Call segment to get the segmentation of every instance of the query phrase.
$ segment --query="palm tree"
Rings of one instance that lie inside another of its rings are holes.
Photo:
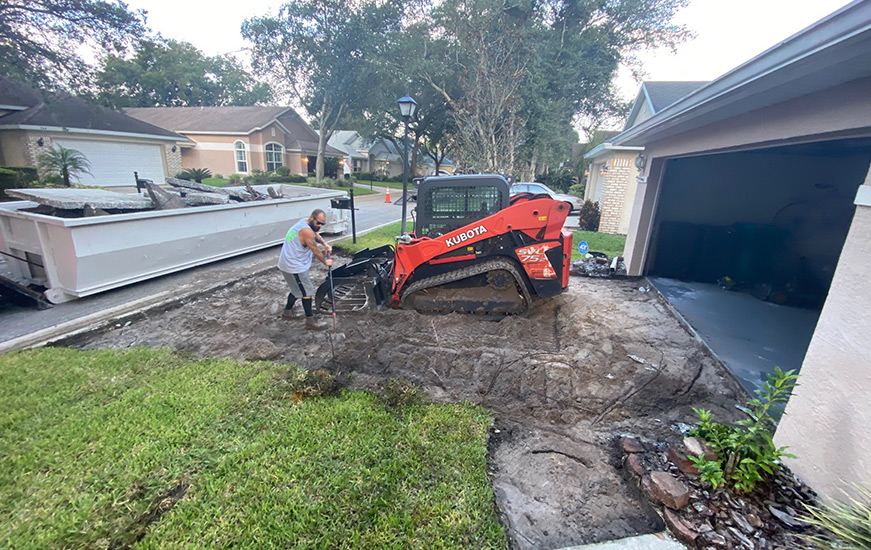
[[[40,154],[37,160],[38,167],[42,170],[51,173],[56,173],[60,175],[65,186],[69,187],[71,184],[70,177],[76,177],[81,173],[91,174],[90,170],[91,166],[86,157],[79,151],[74,149],[66,148],[60,145],[55,145],[52,149]]]

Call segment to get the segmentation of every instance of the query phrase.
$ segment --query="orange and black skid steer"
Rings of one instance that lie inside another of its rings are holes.
[[[567,286],[573,234],[563,227],[571,208],[570,204],[545,195],[521,194],[509,197],[509,183],[499,175],[464,175],[426,178],[419,184],[413,232],[397,237],[395,244],[357,252],[349,263],[332,270],[332,290],[328,280],[317,289],[315,306],[322,311],[330,310],[334,301],[337,312],[366,311],[386,306],[432,313],[460,312],[493,318],[527,314],[533,297],[549,297],[563,292]]]

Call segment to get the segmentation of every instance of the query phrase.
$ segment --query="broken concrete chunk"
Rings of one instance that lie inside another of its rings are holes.
[[[186,204],[190,206],[210,205],[221,204],[227,204],[231,202],[229,195],[222,195],[211,193],[189,192],[184,193],[183,199]]]
[[[687,505],[689,501],[689,489],[685,484],[667,472],[656,471],[649,474],[650,484],[650,489],[647,495],[654,501],[676,510],[680,509]]]
[[[267,191],[270,197],[274,199],[283,198],[283,194],[280,192],[276,192],[271,186],[267,188]]]
[[[229,193],[220,188],[211,186],[204,184],[176,178],[165,178],[168,184],[174,187],[194,190],[206,193],[215,193],[229,196]]]
[[[144,210],[153,208],[152,200],[140,195],[114,192],[101,189],[29,189],[6,189],[6,194],[13,197],[36,202],[42,205],[64,210],[71,210],[84,209],[87,204],[93,209],[132,210]]]
[[[161,210],[184,208],[188,206],[181,197],[161,188],[157,185],[150,182],[145,183],[146,189],[156,209]]]
[[[644,474],[644,468],[641,462],[640,457],[638,453],[629,453],[626,462],[631,471],[635,473],[636,475],[641,476]]]

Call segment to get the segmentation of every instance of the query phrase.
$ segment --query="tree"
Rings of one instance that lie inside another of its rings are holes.
[[[61,88],[72,89],[84,87],[88,82],[93,71],[77,52],[89,48],[97,53],[120,52],[134,39],[145,34],[144,12],[131,12],[124,3],[118,0],[0,0],[0,73],[45,88]]]
[[[385,54],[390,38],[401,29],[402,11],[399,0],[368,1],[346,0],[302,0],[284,4],[276,17],[257,17],[247,20],[242,27],[243,36],[254,44],[252,55],[253,63],[260,73],[270,77],[277,87],[297,100],[316,121],[319,134],[316,174],[318,182],[324,177],[324,147],[334,131],[352,114],[360,111],[369,90],[379,87],[373,62]]]
[[[128,59],[112,55],[106,57],[97,76],[95,100],[111,108],[132,107],[250,105],[267,102],[272,98],[268,84],[254,81],[238,62],[228,56],[208,57],[191,44],[170,40],[147,40],[139,44],[133,56]]]
[[[76,177],[81,173],[85,173],[90,174],[90,164],[86,157],[79,151],[74,149],[66,148],[60,145],[56,145],[51,149],[41,153],[37,159],[37,167],[45,172],[57,174],[61,177],[63,184],[68,187],[71,186],[71,178]]]

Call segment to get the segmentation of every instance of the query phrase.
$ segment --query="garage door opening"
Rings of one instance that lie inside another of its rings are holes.
[[[871,139],[850,139],[736,153],[701,156],[668,160],[663,178],[646,269],[652,282],[749,391],[758,388],[775,366],[799,370],[832,280],[853,215],[856,192],[868,173],[871,156]]]

